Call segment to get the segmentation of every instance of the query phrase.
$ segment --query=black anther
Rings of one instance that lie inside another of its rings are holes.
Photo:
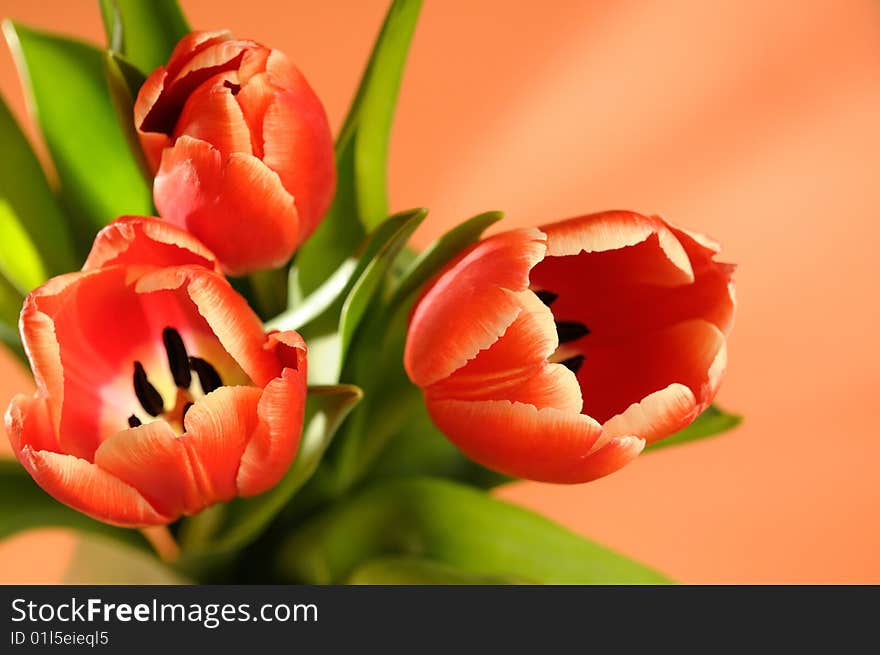
[[[189,357],[190,368],[198,375],[203,390],[206,394],[222,386],[222,380],[214,367],[205,360],[197,357]]]
[[[576,322],[556,321],[556,328],[558,335],[560,344],[571,342],[579,339],[589,334],[590,332],[589,328],[582,323]]]
[[[178,331],[172,327],[168,327],[163,330],[162,336],[170,369],[176,386],[182,389],[188,389],[191,383],[191,372],[189,366],[188,355],[183,341]]]
[[[162,397],[156,389],[149,381],[142,365],[138,360],[134,364],[133,385],[137,397],[144,410],[152,416],[158,416],[164,411],[164,405]]]
[[[541,302],[547,306],[549,306],[558,298],[558,294],[545,290],[541,290],[534,292]]]
[[[583,364],[585,360],[585,355],[578,355],[568,359],[558,362],[576,374],[577,374]]]

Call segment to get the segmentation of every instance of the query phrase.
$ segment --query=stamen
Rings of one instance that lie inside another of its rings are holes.
[[[239,93],[241,89],[241,85],[232,82],[228,80],[224,80],[223,86],[231,90],[233,96],[235,96]]]
[[[139,426],[143,424],[142,423],[138,417],[134,415],[131,415],[128,419],[128,424],[130,428],[134,428]]]
[[[163,341],[167,355],[169,366],[175,383],[178,388],[184,389],[188,389],[191,383],[191,373],[189,365],[187,352],[183,341],[179,333],[176,329],[167,326],[163,331],[162,335]]]
[[[570,370],[577,375],[585,360],[585,355],[578,355],[568,359],[558,362]]]
[[[558,298],[558,294],[545,290],[533,291],[540,301],[547,306],[549,306]]]
[[[590,332],[589,328],[582,323],[578,322],[556,321],[556,327],[559,339],[559,343],[562,344],[577,340],[589,334]]]
[[[222,386],[222,380],[214,367],[205,360],[197,357],[190,357],[189,362],[192,369],[198,376],[204,393],[206,394]]]
[[[156,389],[149,381],[142,365],[138,360],[134,364],[133,386],[137,397],[144,410],[152,416],[158,416],[164,411],[164,405],[162,397]]]

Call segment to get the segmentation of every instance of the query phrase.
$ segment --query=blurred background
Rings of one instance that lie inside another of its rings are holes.
[[[650,454],[614,475],[587,485],[568,487],[519,482],[499,494],[689,583],[880,583],[880,440],[876,394],[880,365],[877,256],[880,239],[880,4],[872,0],[648,0],[517,2],[494,0],[426,0],[404,81],[391,148],[390,192],[394,210],[423,205],[433,210],[416,241],[423,246],[453,224],[482,210],[505,209],[507,226],[528,225],[614,207],[656,213],[722,241],[724,260],[738,263],[739,316],[730,343],[730,369],[718,400],[724,408],[746,415],[739,430],[704,442]],[[196,29],[223,28],[287,51],[324,100],[333,125],[339,127],[386,9],[385,0],[182,0],[183,8]],[[40,531],[0,542],[0,583],[62,581],[75,539],[62,531]],[[97,4],[91,0],[0,0],[0,16],[102,43],[103,36]],[[36,141],[9,53],[0,47],[0,89]],[[0,354],[0,406],[33,383],[5,352]]]

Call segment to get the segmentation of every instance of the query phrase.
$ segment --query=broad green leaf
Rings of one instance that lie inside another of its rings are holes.
[[[409,48],[422,5],[421,0],[393,0],[352,106],[342,129],[340,141],[352,140],[354,149],[354,173],[353,177],[358,218],[367,230],[372,229],[387,215],[387,166],[389,141],[394,112]]]
[[[490,497],[484,493],[449,481],[422,478],[396,480],[374,486],[336,504],[292,533],[280,546],[278,570],[285,579],[313,584],[338,583],[346,580],[363,564],[379,557],[397,554],[432,560],[469,574],[511,577],[549,584],[628,584],[669,582],[665,577],[649,568],[588,540],[536,514]]]
[[[427,214],[426,209],[414,209],[393,215],[377,227],[366,240],[353,258],[347,260],[321,290],[322,297],[314,302],[316,306],[327,307],[318,316],[301,327],[301,332],[310,344],[310,362],[314,354],[320,355],[321,363],[319,367],[310,367],[309,377],[311,384],[333,384],[339,381],[351,341],[372,299],[386,278],[386,274],[408,239]],[[290,321],[300,321],[295,310],[281,315],[267,324],[275,329],[289,329]],[[309,296],[303,303],[310,306],[313,302]],[[351,261],[356,262],[350,274]]]
[[[104,69],[111,100],[120,127],[125,137],[131,154],[148,185],[152,184],[153,176],[142,150],[133,118],[134,104],[138,90],[145,80],[143,73],[119,54],[111,51],[105,51],[103,55]]]
[[[0,198],[0,273],[24,295],[47,280],[48,275],[36,247],[24,227],[21,221],[12,208],[4,199]]]
[[[424,476],[448,478],[483,489],[488,489],[510,482],[513,478],[490,470],[468,458],[434,426],[420,397],[420,393],[416,389],[419,399],[408,399],[414,405],[406,423],[393,436],[382,450],[374,457],[375,463],[368,475],[370,479]],[[399,402],[405,402],[402,397]]]
[[[148,73],[166,63],[177,42],[191,30],[177,1],[173,0],[99,0],[100,7],[108,44],[111,49],[122,54],[139,69]]]
[[[354,250],[367,232],[379,224],[388,214],[386,174],[390,134],[394,111],[409,47],[422,4],[422,0],[394,0],[387,14],[356,95],[336,143],[337,189],[333,205],[319,227],[299,252],[295,264],[299,270],[298,279],[303,297],[317,288]]]
[[[287,285],[288,273],[284,268],[257,271],[247,276],[247,280],[249,288],[249,293],[247,297],[251,305],[261,318],[265,319],[279,315],[287,309],[288,291]]]
[[[20,359],[22,363],[27,364],[27,360],[22,345],[18,328],[18,321],[24,298],[20,292],[0,273],[0,343],[4,344],[10,351]]]
[[[202,534],[194,533],[198,537],[182,545],[198,557],[199,551],[230,551],[240,549],[254,540],[271,522],[315,471],[336,431],[353,407],[360,401],[362,394],[359,388],[349,385],[309,388],[301,443],[295,460],[285,477],[270,491],[250,499],[237,499],[225,505],[221,516],[207,514],[206,520],[215,523],[213,530],[206,530]]]
[[[18,331],[18,318],[23,304],[23,295],[0,273],[0,340],[17,354],[22,354],[22,348]]]
[[[334,454],[337,484],[346,487],[365,475],[373,463],[388,456],[388,442],[403,443],[403,438],[394,438],[399,432],[411,433],[419,412],[425,414],[421,393],[410,383],[403,367],[403,355],[410,311],[419,290],[435,273],[478,239],[486,228],[502,217],[499,212],[487,212],[467,220],[441,237],[411,263],[398,279],[397,288],[392,291],[390,300],[371,314],[358,338],[354,340],[345,379],[361,386],[365,390],[366,400],[356,410]],[[474,464],[470,463],[453,449],[448,460],[441,465],[441,470],[456,470],[467,475],[469,481],[484,483],[497,483],[499,477]],[[412,460],[404,462],[390,454],[391,459],[411,473],[435,474],[439,460],[432,458],[420,460],[411,452]],[[421,462],[429,467],[423,471],[417,469]],[[427,428],[434,430],[428,419]],[[388,467],[386,474],[394,469]]]
[[[191,583],[151,554],[101,537],[83,534],[78,538],[61,583],[69,585],[178,585]]]
[[[482,575],[465,572],[445,564],[429,560],[410,557],[386,557],[370,561],[359,567],[348,579],[347,584],[360,585],[495,585],[528,584],[527,580],[504,576]]]
[[[0,140],[3,144],[3,155],[0,159],[0,201],[5,203],[17,224],[14,230],[26,234],[29,242],[37,249],[40,269],[47,275],[53,275],[77,269],[73,245],[65,218],[54,197],[42,168],[31,147],[2,97],[0,97]],[[0,238],[0,258],[18,257],[13,244]],[[2,220],[9,221],[8,215]]]
[[[35,30],[6,20],[4,30],[28,94],[31,109],[35,114],[59,177],[61,198],[64,207],[77,222],[75,233],[84,251],[91,243],[94,232],[118,216],[128,214],[152,215],[151,193],[130,153],[125,137],[118,125],[106,83],[102,53],[94,47],[79,41]]]
[[[266,323],[266,329],[293,330],[298,330],[320,316],[342,297],[346,289],[350,287],[352,279],[357,268],[357,261],[353,258],[344,261],[333,275],[328,278],[323,284],[307,297],[287,311],[279,315]]]
[[[733,429],[742,422],[742,416],[730,414],[712,404],[687,427],[675,434],[652,444],[646,448],[644,452],[650,452],[660,449],[679,445],[713,436]]]
[[[20,464],[14,460],[0,460],[0,539],[28,529],[44,527],[66,527],[82,532],[99,534],[143,548],[147,547],[146,542],[136,530],[115,527],[95,520],[56,501],[38,486]]]
[[[393,293],[392,307],[418,290],[449,262],[478,240],[486,229],[503,218],[503,212],[491,211],[473,217],[444,234],[419,255],[400,277],[400,281]]]
[[[382,244],[379,250],[370,258],[345,299],[340,314],[341,358],[343,362],[356,331],[361,322],[370,303],[383,282],[390,267],[413,233],[427,215],[427,210],[420,209],[396,215],[384,223],[376,230],[377,235],[386,225],[393,230],[387,239],[376,239],[375,241]]]

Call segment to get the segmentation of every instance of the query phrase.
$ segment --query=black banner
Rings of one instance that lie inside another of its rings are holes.
[[[435,652],[439,647],[465,653],[477,643],[498,648],[587,651],[596,648],[698,644],[712,652],[721,644],[767,645],[775,636],[786,647],[803,638],[815,645],[820,633],[832,634],[837,649],[871,628],[879,588],[737,587],[405,587],[194,586],[190,587],[0,586],[4,632],[0,637],[0,653],[79,649],[132,653],[154,652],[292,652],[308,648],[331,654],[343,649],[372,652],[378,648],[400,652]]]

